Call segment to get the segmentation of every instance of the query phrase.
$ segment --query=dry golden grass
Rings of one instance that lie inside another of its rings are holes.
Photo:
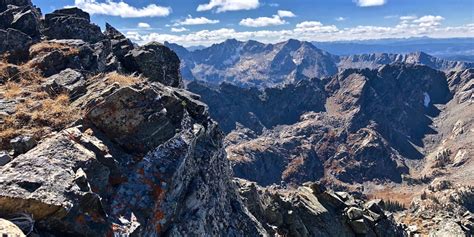
[[[44,80],[44,79],[35,69],[30,67],[31,66],[24,64],[26,65],[19,66],[7,63],[1,62],[0,63],[0,78],[1,78],[6,81],[18,81],[23,82],[22,85],[28,85],[32,83],[33,82],[39,82]],[[13,68],[14,70],[11,69]]]
[[[45,80],[34,69],[30,68],[27,64],[19,66],[4,63],[0,63],[0,75],[8,80],[4,85],[0,85],[0,98],[13,101],[17,101],[16,110],[14,114],[5,117],[1,119],[0,128],[0,150],[4,150],[9,149],[9,141],[16,136],[23,134],[29,134],[38,139],[51,132],[61,130],[74,121],[80,118],[81,114],[76,108],[70,105],[70,101],[68,95],[61,95],[52,97],[42,90],[41,85]],[[17,75],[7,75],[13,70],[6,70],[7,67],[17,67]]]
[[[117,83],[122,86],[130,86],[142,81],[142,78],[136,76],[128,75],[123,75],[116,72],[111,72],[104,76],[107,78],[107,82],[111,83]]]
[[[19,96],[23,91],[21,87],[18,83],[11,82],[7,82],[4,87],[3,91],[3,97],[7,99],[13,99]]]
[[[41,42],[34,45],[30,47],[29,51],[30,55],[30,57],[35,57],[39,55],[51,52],[57,50],[59,50],[63,52],[67,55],[75,55],[79,54],[79,50],[76,48],[69,45],[59,43],[55,42],[45,41],[47,42]]]
[[[63,129],[69,124],[75,121],[81,117],[81,113],[70,104],[69,97],[63,94],[53,98],[44,98],[44,94],[39,93],[39,95],[35,98],[43,98],[41,99],[27,99],[16,107],[16,113],[4,119],[3,124],[0,124],[0,149],[4,149],[8,147],[8,141],[13,138],[21,134],[27,133],[39,138],[53,131],[57,131]]]

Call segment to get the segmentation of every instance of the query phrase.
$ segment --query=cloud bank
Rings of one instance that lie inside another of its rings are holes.
[[[438,38],[463,37],[474,37],[474,23],[453,27],[443,27],[442,22],[444,18],[440,16],[429,16],[402,18],[396,25],[390,26],[377,26],[363,25],[347,28],[340,28],[335,25],[326,25],[318,21],[303,21],[296,25],[293,29],[285,30],[274,30],[238,31],[231,28],[224,28],[213,30],[204,30],[177,35],[162,33],[142,33],[131,31],[125,34],[133,40],[140,44],[146,43],[152,41],[162,42],[167,41],[189,46],[203,45],[207,46],[214,43],[218,43],[230,38],[235,38],[243,41],[251,39],[267,43],[272,43],[284,41],[292,38],[301,40],[312,41],[364,40],[369,39],[397,38],[427,36]]]

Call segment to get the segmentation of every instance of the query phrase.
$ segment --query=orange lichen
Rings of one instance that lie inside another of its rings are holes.
[[[76,222],[82,225],[84,225],[86,222],[84,215],[78,215],[80,216],[76,217]]]

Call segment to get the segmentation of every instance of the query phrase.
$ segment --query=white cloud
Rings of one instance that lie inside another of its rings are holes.
[[[441,16],[439,16],[427,15],[414,20],[413,21],[414,23],[418,23],[420,27],[432,27],[441,25],[441,21],[445,20],[443,19],[446,19]]]
[[[344,17],[343,17],[338,17],[334,19],[337,21],[344,21],[348,19]]]
[[[140,24],[139,22],[137,26],[140,28],[150,28],[151,27],[148,23],[140,22]]]
[[[183,27],[178,28],[172,27],[171,30],[173,32],[177,32],[177,33],[189,31],[187,28]]]
[[[293,30],[297,33],[303,34],[305,35],[319,33],[327,33],[336,32],[339,30],[336,26],[332,25],[327,26],[318,21],[305,21],[296,25],[296,28]]]
[[[248,10],[255,9],[259,7],[260,5],[259,0],[209,0],[211,1],[207,4],[201,4],[197,7],[197,11],[208,11],[216,8],[217,13],[229,11]]]
[[[292,17],[296,17],[296,16],[293,12],[285,10],[278,10],[277,15],[282,18],[287,17],[291,18]]]
[[[274,17],[266,17],[250,18],[242,19],[239,24],[240,25],[250,27],[260,27],[273,26],[286,24],[287,22],[277,15],[272,16]]]
[[[384,5],[386,2],[386,0],[354,0],[358,6],[362,7],[366,7],[379,6]]]
[[[249,18],[242,19],[239,24],[240,25],[250,27],[259,27],[274,26],[288,24],[286,23],[289,23],[282,18],[287,18],[296,17],[296,16],[293,12],[284,10],[280,10],[276,13],[278,14],[271,17],[267,17]]]
[[[284,41],[292,38],[300,40],[315,41],[365,40],[369,39],[400,38],[427,36],[437,38],[466,37],[474,37],[474,23],[452,27],[443,27],[442,25],[420,26],[420,24],[425,24],[434,20],[438,22],[443,20],[439,17],[424,16],[411,20],[402,20],[397,24],[390,26],[378,26],[364,25],[347,28],[339,28],[334,25],[326,25],[318,21],[305,21],[298,24],[292,30],[274,30],[238,31],[231,28],[223,28],[215,30],[205,30],[180,34],[153,33],[141,34],[134,32],[127,32],[126,35],[134,41],[140,44],[152,41],[162,42],[167,41],[177,43],[185,46],[210,45],[214,43],[218,43],[230,38],[234,38],[243,41],[252,39],[267,43],[272,43]]]
[[[219,20],[212,20],[205,17],[198,17],[194,18],[190,15],[188,15],[188,17],[184,20],[179,21],[174,24],[174,26],[185,25],[199,25],[212,24],[216,24],[220,22]]]
[[[75,6],[91,14],[95,14],[115,16],[119,16],[125,18],[151,17],[160,17],[167,16],[171,13],[172,9],[169,7],[165,7],[154,4],[149,5],[141,8],[134,7],[122,1],[117,2],[112,0],[108,0],[105,2],[97,2],[97,0],[75,0]]]

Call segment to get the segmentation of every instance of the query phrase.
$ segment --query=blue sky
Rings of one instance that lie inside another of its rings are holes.
[[[154,40],[176,42],[187,46],[196,45],[207,45],[231,38],[243,40],[253,39],[265,42],[275,42],[293,38],[314,41],[391,38],[420,36],[443,37],[474,37],[474,0],[468,0],[55,0],[32,0],[45,13],[67,6],[79,6],[91,13],[93,22],[102,27],[107,21],[139,44]]]

